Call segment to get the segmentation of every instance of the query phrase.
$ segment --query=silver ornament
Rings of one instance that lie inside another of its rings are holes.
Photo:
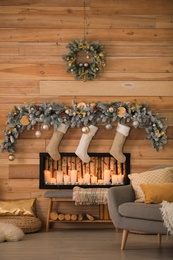
[[[114,112],[114,108],[113,107],[109,107],[108,112],[113,113]]]
[[[35,136],[38,138],[41,137],[41,132],[39,130],[35,132]]]
[[[136,129],[139,125],[139,122],[136,120],[134,122],[133,120],[133,125]]]
[[[90,65],[88,63],[84,63],[84,67],[88,67]]]
[[[112,129],[112,125],[110,124],[108,124],[104,127],[108,130],[111,130]]]
[[[49,126],[47,124],[43,124],[42,127],[42,129],[47,130],[49,129]]]
[[[9,160],[9,161],[13,161],[14,159],[14,155],[13,154],[9,154],[9,158],[8,156]]]
[[[83,127],[82,128],[82,133],[86,134],[90,132],[90,131],[89,127],[85,126]]]

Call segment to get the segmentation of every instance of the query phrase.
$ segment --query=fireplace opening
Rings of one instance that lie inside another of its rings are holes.
[[[60,160],[56,161],[53,160],[48,153],[40,153],[40,165],[39,188],[42,189],[73,189],[74,186],[79,186],[85,188],[89,187],[98,188],[103,187],[107,188],[113,186],[122,185],[126,185],[130,183],[128,176],[130,173],[130,153],[125,153],[126,159],[125,163],[120,163],[113,157],[108,153],[87,153],[90,157],[90,161],[88,163],[84,163],[75,153],[61,153],[60,152],[61,156]]]

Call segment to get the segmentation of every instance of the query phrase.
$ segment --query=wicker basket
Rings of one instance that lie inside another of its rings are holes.
[[[18,227],[22,229],[24,233],[31,233],[36,232],[40,230],[42,226],[42,223],[40,219],[36,217],[28,216],[0,216],[0,221],[3,222],[13,224]]]

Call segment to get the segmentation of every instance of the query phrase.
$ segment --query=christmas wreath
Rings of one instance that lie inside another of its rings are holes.
[[[73,74],[77,80],[83,79],[84,81],[88,80],[92,80],[97,77],[98,72],[102,72],[105,65],[105,54],[103,50],[103,46],[99,44],[99,41],[91,43],[87,41],[83,40],[72,40],[66,47],[69,51],[70,52],[66,55],[62,55],[63,60],[65,60],[67,65],[67,72]],[[79,54],[80,54],[84,53],[82,61],[81,59],[80,61]]]

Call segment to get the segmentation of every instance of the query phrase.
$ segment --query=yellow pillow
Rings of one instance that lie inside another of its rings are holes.
[[[14,200],[3,201],[0,201],[0,216],[8,216],[12,215],[19,216],[35,216],[35,211],[34,206],[35,198],[30,199]]]
[[[173,183],[159,183],[155,184],[142,184],[140,185],[144,193],[145,197],[145,203],[161,203],[163,201],[173,202]]]

